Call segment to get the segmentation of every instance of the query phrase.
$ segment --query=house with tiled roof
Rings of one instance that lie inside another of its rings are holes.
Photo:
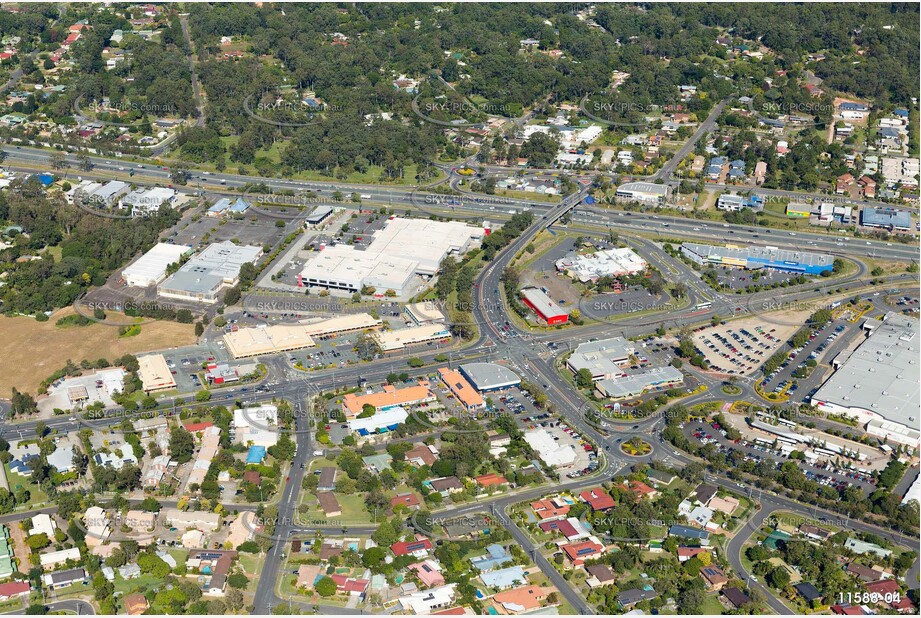
[[[546,602],[550,589],[539,586],[523,586],[498,593],[492,597],[492,602],[500,614],[515,614],[528,613],[548,605]]]
[[[616,504],[613,498],[605,491],[601,487],[597,487],[583,492],[580,495],[581,500],[589,505],[595,512],[608,510],[614,507]]]
[[[700,568],[700,575],[706,583],[709,590],[719,591],[730,580],[719,567],[713,565],[709,565]]]
[[[474,479],[478,485],[484,488],[497,487],[508,484],[508,480],[504,476],[493,473],[479,476]]]
[[[604,553],[605,547],[592,538],[581,542],[565,544],[561,547],[572,566],[580,566],[587,560],[600,556]]]
[[[431,541],[427,538],[421,535],[417,535],[415,540],[411,541],[401,541],[393,544],[390,549],[395,556],[411,555],[418,558],[422,558],[426,557],[433,547]]]
[[[540,521],[544,521],[564,518],[568,513],[570,509],[570,505],[559,498],[554,498],[550,499],[544,499],[533,502],[530,505],[535,515]]]
[[[399,494],[391,499],[391,508],[394,509],[399,506],[402,506],[410,510],[419,510],[421,507],[421,500],[416,494],[412,492],[401,494]]]

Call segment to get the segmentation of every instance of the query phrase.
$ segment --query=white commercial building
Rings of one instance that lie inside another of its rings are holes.
[[[811,403],[824,411],[855,416],[863,423],[884,420],[916,430],[918,426],[918,412],[921,407],[921,383],[919,379],[919,321],[890,311],[881,322],[872,321],[868,323],[872,328],[866,340],[855,349],[811,398]],[[895,434],[900,433],[877,425],[878,429]],[[914,449],[918,446],[916,439]]]
[[[437,272],[443,259],[450,254],[463,254],[483,238],[484,229],[453,221],[443,222],[420,219],[393,218],[383,228],[373,233],[372,240],[365,250],[342,244],[326,248],[304,265],[301,276],[305,285],[355,292],[368,285],[381,293],[391,290],[400,295],[408,291],[415,276],[431,277]]]
[[[403,407],[397,406],[374,413],[371,417],[360,418],[356,417],[348,421],[350,430],[357,433],[362,436],[389,431],[396,429],[398,425],[405,422],[408,417],[407,411]]]
[[[178,192],[174,189],[162,187],[156,187],[148,189],[138,189],[129,193],[122,198],[121,203],[122,207],[131,209],[133,217],[144,216],[155,214],[163,204],[173,208],[178,196]]]
[[[167,364],[165,358],[162,354],[153,354],[137,358],[139,366],[137,374],[142,383],[144,391],[148,393],[158,390],[173,388],[177,385],[170,369]]]
[[[664,202],[667,198],[669,194],[670,185],[645,182],[631,182],[619,186],[616,191],[614,198],[627,201],[635,201],[647,203],[657,203]]]
[[[233,438],[235,443],[253,446],[262,446],[267,448],[275,445],[278,441],[280,431],[278,427],[278,410],[276,405],[264,404],[259,406],[248,407],[244,409],[238,408],[234,410],[233,430]]]
[[[218,295],[221,290],[236,284],[242,264],[253,263],[262,255],[262,248],[258,246],[239,245],[226,241],[212,244],[199,254],[194,256],[177,271],[158,286],[158,294],[163,297],[184,300],[190,300],[212,304],[218,302]]]
[[[606,339],[580,344],[567,361],[567,365],[574,374],[583,369],[588,369],[591,373],[594,381],[626,375],[619,365],[628,361],[631,355],[635,353],[635,348],[632,343],[621,337]]]
[[[413,322],[418,325],[433,323],[443,323],[445,320],[445,316],[438,306],[433,301],[426,301],[406,305],[403,310]]]
[[[166,276],[168,266],[181,260],[182,256],[191,251],[191,246],[168,244],[170,243],[158,243],[133,263],[123,270],[122,276],[128,286],[139,287],[145,287],[160,283]]]
[[[642,371],[632,374],[603,379],[596,383],[596,389],[601,396],[613,399],[621,399],[639,396],[651,389],[674,387],[683,384],[683,374],[677,369],[670,366],[665,366]]]
[[[573,252],[558,260],[555,265],[557,269],[571,277],[576,277],[580,282],[594,281],[605,276],[621,276],[632,275],[644,271],[648,264],[630,248],[626,247],[599,251],[588,255],[583,255]]]
[[[451,339],[450,329],[444,324],[435,323],[411,327],[398,330],[378,331],[374,336],[380,346],[382,351],[386,352],[402,350],[406,346],[414,345]]]
[[[550,433],[542,429],[535,429],[524,434],[525,441],[537,452],[539,457],[550,467],[556,467],[570,465],[575,461],[576,455],[574,448],[570,444],[562,445],[557,441],[553,437]]]

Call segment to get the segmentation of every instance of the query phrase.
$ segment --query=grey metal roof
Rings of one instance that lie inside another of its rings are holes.
[[[918,411],[921,406],[921,385],[919,381],[919,321],[890,311],[866,339],[811,398],[813,402],[826,402],[845,408],[856,408],[876,414],[888,420],[910,427],[918,427]]]
[[[484,390],[519,384],[521,380],[519,376],[505,366],[493,363],[470,363],[459,366],[461,372],[473,385],[478,390]]]
[[[711,257],[776,261],[793,262],[805,265],[831,265],[835,259],[830,255],[779,249],[775,247],[765,247],[757,246],[735,247],[722,246],[693,243],[682,243],[681,248],[694,254],[705,260]]]

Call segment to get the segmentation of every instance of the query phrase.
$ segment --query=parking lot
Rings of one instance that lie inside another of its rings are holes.
[[[694,333],[694,343],[710,364],[711,370],[723,373],[742,375],[751,373],[760,367],[764,361],[779,349],[794,331],[796,327],[748,321],[738,321],[713,327],[703,327]]]
[[[252,209],[240,218],[201,216],[197,221],[187,216],[164,237],[165,242],[196,247],[206,241],[202,240],[207,236],[207,243],[235,240],[241,244],[262,246],[275,244],[286,232],[285,228],[276,227],[277,218],[268,217]],[[214,195],[209,204],[214,202],[219,197]],[[288,223],[289,228],[299,223]]]
[[[836,320],[819,329],[814,330],[807,344],[802,347],[791,350],[788,359],[774,372],[765,377],[763,387],[765,392],[785,393],[792,394],[802,390],[804,396],[812,389],[818,386],[822,371],[817,368],[818,363],[825,361],[825,364],[846,348],[861,334],[859,325],[842,320]]]
[[[751,270],[728,267],[713,267],[717,279],[721,285],[733,290],[743,289],[751,285],[769,286],[773,284],[791,280],[797,277],[800,273],[792,273],[771,269]]]
[[[715,423],[710,424],[699,421],[685,423],[683,430],[686,437],[693,443],[705,445],[712,444],[717,452],[728,455],[735,451],[741,452],[745,460],[754,462],[769,461],[778,466],[789,459],[786,454],[770,445],[757,443],[753,440],[741,439],[737,441],[731,441],[726,437],[724,429]],[[869,494],[875,490],[875,481],[868,475],[837,468],[829,461],[819,460],[814,464],[807,461],[795,460],[807,477],[821,485],[840,491],[850,485],[858,486]]]

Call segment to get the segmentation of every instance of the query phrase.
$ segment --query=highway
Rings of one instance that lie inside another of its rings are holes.
[[[703,314],[690,309],[627,320],[615,324],[599,323],[580,329],[535,335],[515,329],[515,338],[499,330],[505,310],[501,281],[502,272],[540,231],[557,225],[562,218],[571,214],[570,229],[601,232],[605,229],[706,240],[716,237],[800,251],[826,252],[841,256],[916,261],[918,249],[905,245],[831,237],[826,234],[783,231],[584,206],[582,201],[590,189],[587,184],[557,205],[466,195],[457,197],[456,214],[498,219],[528,207],[534,215],[534,223],[495,258],[476,278],[474,317],[479,336],[465,351],[470,357],[492,359],[501,356],[530,381],[542,385],[563,417],[598,447],[606,464],[597,475],[557,484],[558,490],[588,487],[629,470],[638,461],[671,458],[671,454],[658,452],[656,446],[646,458],[634,459],[620,455],[614,435],[590,425],[583,416],[586,404],[555,369],[556,359],[539,355],[545,342],[599,334],[636,336],[650,332],[650,325],[665,321],[676,326],[706,321],[713,312],[729,315],[750,311],[745,299],[717,294],[704,285],[692,269],[664,255],[659,247],[640,235],[627,239],[661,268],[678,269],[673,275],[687,284],[692,300],[710,298],[715,306]],[[276,594],[276,583],[284,565],[287,540],[292,535],[327,529],[298,526],[295,520],[301,482],[312,453],[309,419],[298,417],[294,431],[298,449],[279,500],[277,522],[255,594],[254,613],[267,613],[282,600]],[[226,174],[193,173],[192,185],[208,185],[226,191],[252,183],[264,183],[274,190],[321,191],[324,196],[336,191],[370,193],[372,201],[400,207],[448,212],[444,196],[408,187],[291,181]],[[405,358],[391,358],[329,371],[315,371],[293,379],[282,357],[274,357],[269,363],[268,393],[246,396],[249,401],[285,397],[299,402],[312,393],[367,379],[371,382],[382,381],[390,372],[406,370]],[[115,175],[127,179],[131,166],[137,171],[131,182],[169,183],[169,171],[149,164],[137,164],[95,157],[93,171],[83,176]],[[546,487],[437,512],[439,516],[450,517],[473,512],[502,511],[513,503],[546,494]],[[14,169],[38,169],[48,164],[47,151],[25,147],[5,146],[7,164]],[[544,558],[534,556],[537,564],[581,614],[592,610]],[[649,436],[659,427],[660,416],[637,422],[637,429],[618,428],[616,437],[624,440],[636,434]],[[814,283],[784,293],[785,300],[816,298],[825,294],[820,284]],[[835,288],[866,286],[864,267],[858,263],[857,273],[828,283]],[[88,421],[72,421],[62,416],[46,421],[49,428],[63,433],[85,427]],[[813,510],[781,497],[773,498],[780,507],[807,514]],[[25,434],[34,432],[35,421],[7,425],[4,431]],[[205,405],[188,402],[186,395],[166,399],[175,409]],[[507,526],[519,544],[531,548],[522,531],[513,524]],[[434,352],[418,355],[427,361],[426,374],[445,364],[433,362]],[[776,612],[789,613],[781,603],[775,599],[770,602]],[[714,480],[725,487],[735,489],[735,483],[715,476]],[[915,276],[890,277],[890,281],[914,281]],[[857,521],[855,529],[880,530]],[[754,298],[773,298],[777,292],[766,292]],[[76,157],[70,157],[72,168],[77,168]],[[82,175],[70,169],[68,175]],[[297,602],[300,608],[313,606]],[[691,461],[679,455],[677,460]]]

